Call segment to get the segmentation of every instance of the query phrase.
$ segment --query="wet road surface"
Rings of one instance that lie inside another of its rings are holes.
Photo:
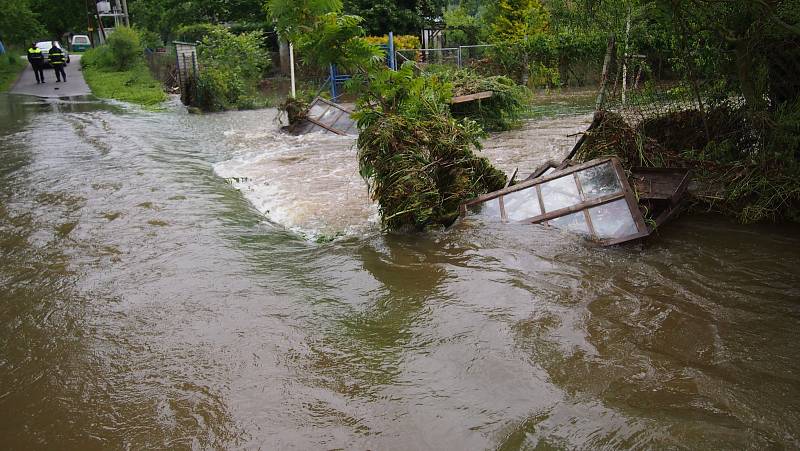
[[[44,69],[45,84],[37,84],[34,72],[29,63],[20,78],[10,91],[11,94],[21,94],[47,98],[71,97],[91,95],[91,91],[84,79],[80,65],[80,61],[81,55],[71,55],[71,62],[65,66],[65,72],[67,76],[67,82],[58,83],[56,80],[54,69],[50,68]]]

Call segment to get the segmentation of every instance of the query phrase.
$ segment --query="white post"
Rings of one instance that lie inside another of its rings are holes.
[[[296,88],[295,73],[294,56],[293,47],[293,43],[289,42],[290,66],[291,90],[291,97],[294,98],[296,97]]]
[[[623,67],[622,94],[622,105],[626,106],[627,75],[629,51],[629,39],[631,24],[631,11],[629,8],[626,25],[626,30],[625,45],[623,59]]]

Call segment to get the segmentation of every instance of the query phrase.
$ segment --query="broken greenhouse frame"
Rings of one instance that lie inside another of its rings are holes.
[[[477,208],[484,217],[505,222],[543,224],[584,235],[605,245],[611,245],[647,237],[652,231],[641,213],[637,199],[627,180],[625,173],[618,159],[613,157],[574,166],[479,197],[462,205],[462,216]]]
[[[337,104],[329,101],[318,96],[311,104],[305,114],[305,119],[290,127],[290,132],[297,135],[318,132],[326,132],[341,135],[346,135],[357,134],[357,127],[355,122],[351,117],[352,112]]]

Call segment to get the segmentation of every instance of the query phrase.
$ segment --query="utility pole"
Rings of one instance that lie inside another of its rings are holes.
[[[130,28],[130,19],[128,11],[127,0],[122,0],[122,8],[124,15],[125,25]]]
[[[89,4],[89,0],[85,0],[85,4],[87,21],[87,30],[90,40],[91,45],[94,49],[95,46],[94,33],[94,28],[92,24],[93,23],[92,19],[93,15],[90,11]]]
[[[95,1],[94,7],[95,5],[95,10],[99,32],[100,39],[101,43],[102,44],[106,42],[106,37],[104,27],[97,4]]]

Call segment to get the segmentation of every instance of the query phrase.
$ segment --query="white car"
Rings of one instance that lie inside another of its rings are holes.
[[[42,56],[44,57],[45,65],[49,67],[50,66],[49,59],[49,52],[53,45],[52,41],[41,41],[36,43],[36,47],[42,51]],[[56,46],[61,49],[64,53],[66,63],[69,64],[70,62],[70,56],[66,49],[58,42],[56,42]]]

